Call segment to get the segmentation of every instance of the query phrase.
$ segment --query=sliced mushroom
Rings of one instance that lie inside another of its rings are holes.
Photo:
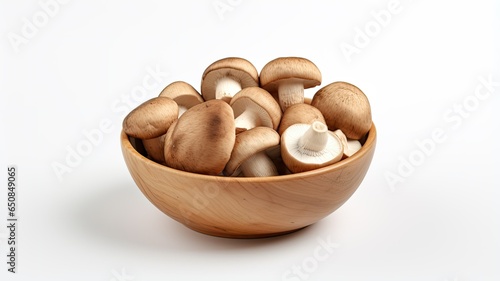
[[[315,169],[329,165],[341,160],[343,153],[343,147],[341,142],[337,135],[329,133],[327,126],[319,121],[316,121],[311,124],[296,124],[289,127],[284,132],[281,137],[281,152],[284,163],[292,173],[297,173]]]
[[[276,166],[266,153],[266,150],[275,148],[279,145],[280,137],[276,131],[268,127],[256,127],[236,135],[235,144],[230,159],[225,167],[224,174],[230,176],[237,176],[241,172],[244,176],[249,177],[278,176],[278,172]]]
[[[290,126],[294,124],[300,123],[307,124],[312,124],[315,120],[326,124],[323,116],[321,112],[316,108],[308,104],[303,103],[301,104],[295,104],[287,108],[282,117],[279,127],[278,134],[282,135],[285,130]]]
[[[229,103],[232,97],[243,88],[259,85],[259,81],[258,72],[252,63],[245,59],[236,57],[227,57],[219,60],[213,63],[206,68],[202,76],[201,91],[203,98],[207,101],[213,99],[221,99]]]
[[[173,99],[177,103],[179,107],[179,111],[178,116],[180,117],[185,111],[193,106],[204,102],[203,98],[193,86],[183,81],[175,81],[164,88],[159,95],[161,97],[167,97]]]
[[[324,87],[317,91],[312,100],[311,105],[319,109],[322,113],[328,126],[329,130],[334,131],[339,128],[345,134],[347,138],[358,140],[365,136],[370,129],[372,124],[371,111],[370,105],[367,97],[358,87],[346,82],[334,82]]]
[[[171,124],[177,119],[178,113],[178,105],[174,100],[164,97],[155,97],[141,104],[130,112],[124,119],[122,126],[125,133],[130,136],[141,139],[149,139],[158,137],[166,133]]]
[[[291,105],[299,103],[304,103],[304,89],[314,87],[320,85],[322,79],[321,72],[314,63],[307,59],[299,57],[280,57],[269,62],[261,69],[260,78],[261,87],[272,93],[278,91],[279,101],[282,111],[284,111]]]
[[[276,130],[280,122],[282,115],[279,105],[267,91],[258,87],[247,87],[236,94],[231,100],[230,105],[233,110],[235,118],[235,125],[238,130],[245,129],[247,130],[259,126],[264,126]]]
[[[235,140],[235,132],[234,117],[232,109],[227,103],[221,100],[211,100],[194,106],[186,111],[177,121],[168,132],[165,140],[164,155],[166,165],[172,168],[189,172],[212,175],[219,175],[223,170],[230,158]]]
[[[337,129],[336,131],[330,132],[336,134],[339,138],[341,141],[343,145],[343,155],[342,159],[348,158],[361,149],[362,146],[360,142],[357,140],[348,139],[343,132],[339,129]]]

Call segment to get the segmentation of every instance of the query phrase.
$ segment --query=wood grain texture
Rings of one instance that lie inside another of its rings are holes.
[[[184,172],[160,165],[146,158],[135,150],[126,134],[122,132],[121,141],[123,156],[132,178],[145,196],[160,210],[175,220],[196,231],[210,235],[235,238],[253,238],[273,236],[294,231],[315,223],[333,212],[348,200],[361,183],[370,165],[376,147],[376,130],[373,124],[362,149],[351,157],[326,167],[303,173],[271,177],[251,178],[212,176]]]

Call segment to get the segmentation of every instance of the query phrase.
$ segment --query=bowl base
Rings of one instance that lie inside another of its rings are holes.
[[[188,228],[199,233],[211,236],[223,238],[240,239],[252,239],[267,238],[285,235],[293,233],[301,230],[308,227],[309,225],[295,229],[281,232],[269,233],[246,234],[242,233],[238,234],[239,233],[229,233],[221,231],[209,231],[205,229],[201,229],[194,227],[184,225]]]

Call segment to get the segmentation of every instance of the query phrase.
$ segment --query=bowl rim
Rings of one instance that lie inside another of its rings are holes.
[[[208,175],[193,173],[175,169],[158,163],[146,157],[137,151],[132,145],[129,138],[122,129],[120,136],[121,148],[130,152],[131,156],[147,164],[159,169],[165,170],[165,173],[176,174],[176,176],[194,178],[200,180],[214,180],[224,182],[224,181],[246,183],[263,183],[304,178],[316,176],[335,170],[340,169],[361,158],[376,146],[376,139],[377,131],[374,123],[372,121],[372,125],[368,133],[365,141],[360,150],[351,156],[331,165],[309,171],[299,173],[275,176],[259,177],[233,177],[217,175]]]

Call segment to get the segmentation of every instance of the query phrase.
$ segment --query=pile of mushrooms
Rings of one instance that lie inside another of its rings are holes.
[[[370,104],[366,96],[358,87],[346,82],[334,82],[319,89],[310,101],[304,98],[304,89],[320,86],[322,80],[321,73],[315,64],[307,59],[299,57],[281,57],[268,62],[259,73],[252,63],[245,59],[236,57],[229,57],[218,60],[207,67],[202,75],[200,93],[191,85],[182,81],[176,81],[166,86],[159,95],[141,104],[130,112],[123,121],[123,130],[136,144],[141,140],[146,155],[151,160],[175,169],[207,175],[261,177],[303,172],[327,166],[351,156],[359,150],[372,124]]]

